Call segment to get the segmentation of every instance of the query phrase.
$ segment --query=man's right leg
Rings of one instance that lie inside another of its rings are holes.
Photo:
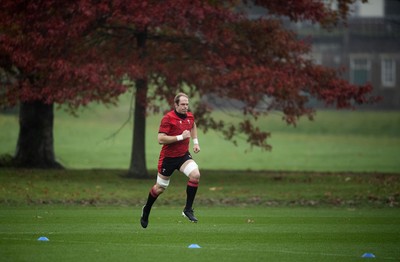
[[[146,204],[144,205],[142,209],[142,213],[140,221],[143,228],[146,228],[148,224],[149,217],[152,206],[157,199],[160,194],[162,194],[169,184],[169,177],[164,176],[160,174],[158,174],[156,183],[150,190]]]

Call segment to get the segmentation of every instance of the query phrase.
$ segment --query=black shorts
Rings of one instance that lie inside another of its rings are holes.
[[[191,160],[192,158],[191,154],[188,151],[186,154],[180,157],[165,157],[162,161],[161,165],[158,171],[161,175],[168,176],[168,177],[172,175],[175,170],[179,170],[180,168],[187,160]]]

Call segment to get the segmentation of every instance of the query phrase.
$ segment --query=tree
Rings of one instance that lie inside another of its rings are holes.
[[[115,102],[117,96],[127,90],[119,81],[120,75],[113,69],[113,56],[103,53],[101,47],[103,39],[96,35],[97,27],[101,25],[104,18],[97,16],[90,1],[71,1],[67,3],[60,1],[2,1],[2,8],[0,12],[0,72],[3,79],[0,94],[0,105],[11,105],[20,104],[20,128],[15,159],[15,165],[24,167],[57,168],[62,167],[55,159],[53,140],[53,104],[67,104],[72,111],[95,100],[107,103]]]
[[[46,104],[68,104],[72,110],[91,101],[112,102],[128,88],[122,84],[121,78],[134,80],[136,92],[134,141],[129,175],[135,177],[146,176],[144,133],[146,112],[160,110],[159,101],[170,101],[175,93],[183,89],[193,98],[211,94],[224,99],[237,99],[243,103],[242,113],[248,116],[238,123],[228,123],[212,118],[211,109],[204,99],[192,107],[200,128],[220,130],[226,139],[234,140],[240,134],[244,134],[249,145],[270,149],[267,140],[269,133],[258,128],[251,119],[274,110],[282,111],[286,122],[294,125],[300,116],[312,118],[315,112],[307,103],[310,97],[340,108],[349,108],[355,105],[374,102],[375,98],[370,95],[372,87],[368,85],[360,86],[353,85],[341,79],[338,71],[313,64],[306,55],[310,50],[310,44],[297,38],[295,33],[288,30],[282,25],[282,17],[295,21],[307,20],[327,26],[332,26],[346,18],[349,6],[356,0],[337,0],[339,9],[333,10],[322,1],[308,0],[298,0],[282,1],[278,0],[230,1],[197,0],[151,1],[129,1],[79,0],[62,2],[56,1],[5,1],[0,12],[0,64],[3,72],[12,77],[3,87],[1,104],[25,103],[33,101]],[[256,20],[249,19],[245,11],[254,4],[266,8],[269,14]],[[257,107],[265,97],[270,98],[267,107],[260,111]]]

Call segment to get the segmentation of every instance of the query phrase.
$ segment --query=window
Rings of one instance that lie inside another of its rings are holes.
[[[371,66],[370,61],[366,58],[355,58],[351,59],[351,66],[350,64],[351,70],[351,79],[350,79],[353,84],[361,85],[366,83],[371,80],[370,79],[370,70]]]
[[[382,58],[381,63],[381,76],[382,86],[385,88],[390,88],[395,87],[396,81],[396,73],[395,75],[396,69],[396,63],[394,59],[390,58]]]

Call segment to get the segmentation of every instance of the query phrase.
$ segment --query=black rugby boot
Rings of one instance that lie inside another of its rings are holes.
[[[140,222],[142,227],[145,228],[147,228],[148,224],[149,220],[148,222],[149,214],[150,212],[146,210],[146,206],[147,205],[143,206],[142,211]]]
[[[191,209],[185,209],[182,211],[182,215],[190,220],[191,222],[196,223],[198,222],[198,219],[194,216],[194,212],[193,209],[189,208]]]

